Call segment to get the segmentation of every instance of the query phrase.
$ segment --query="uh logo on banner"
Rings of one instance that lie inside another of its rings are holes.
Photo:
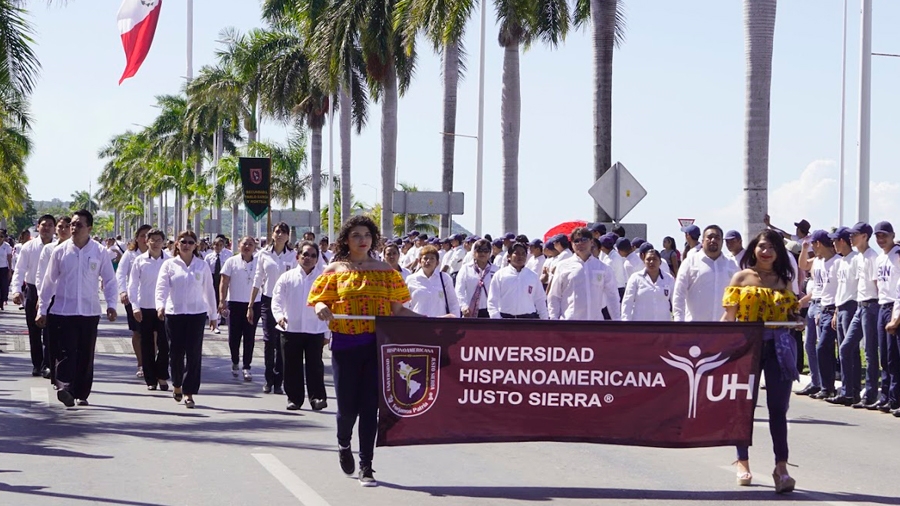
[[[271,198],[271,158],[258,158],[240,157],[239,162],[239,170],[241,178],[245,207],[254,220],[259,221],[269,210]]]
[[[584,322],[402,318],[379,318],[375,321],[379,347],[381,389],[378,442],[379,446],[471,442],[569,441],[664,447],[697,447],[751,444],[763,325],[736,323],[677,324],[620,322]]]

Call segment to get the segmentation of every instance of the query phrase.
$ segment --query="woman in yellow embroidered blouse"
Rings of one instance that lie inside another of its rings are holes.
[[[353,475],[355,468],[351,447],[352,430],[358,416],[359,420],[359,456],[360,462],[359,481],[362,486],[375,486],[372,464],[377,427],[378,389],[378,360],[375,335],[375,321],[335,319],[333,315],[398,316],[421,316],[402,305],[410,300],[410,294],[400,274],[388,264],[375,258],[374,249],[380,238],[379,229],[369,217],[355,216],[344,223],[337,239],[337,251],[334,258],[314,283],[307,302],[315,307],[316,315],[322,320],[330,322],[333,377],[337,400],[337,432],[340,466],[346,474]]]
[[[755,237],[748,245],[747,252],[741,261],[742,270],[735,274],[725,291],[723,302],[725,311],[722,321],[796,321],[799,305],[796,297],[790,287],[794,274],[783,240],[779,234],[771,230],[766,230]],[[765,373],[767,402],[770,430],[772,436],[776,463],[773,475],[777,494],[794,490],[795,481],[787,472],[788,451],[786,414],[788,410],[792,384],[799,376],[796,365],[796,343],[785,327],[765,329],[761,369]],[[749,467],[748,447],[737,447],[737,484],[750,485],[752,478]]]

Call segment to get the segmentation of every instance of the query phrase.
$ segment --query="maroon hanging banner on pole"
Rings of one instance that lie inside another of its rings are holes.
[[[763,327],[760,323],[714,323],[674,324],[670,323],[584,322],[402,318],[377,318],[376,323],[381,383],[378,446],[455,443],[541,441],[584,442],[679,448],[752,444],[753,400],[758,386]]]

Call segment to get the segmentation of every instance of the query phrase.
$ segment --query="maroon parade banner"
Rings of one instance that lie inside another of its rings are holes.
[[[381,318],[376,319],[381,382],[378,446],[483,442],[556,441],[680,448],[751,444],[754,401],[758,386],[763,327],[762,323],[694,323],[574,322],[521,320]]]

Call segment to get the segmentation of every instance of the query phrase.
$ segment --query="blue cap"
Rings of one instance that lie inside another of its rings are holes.
[[[466,243],[473,243],[479,240],[481,238],[476,235],[474,235],[467,237],[465,240]],[[458,234],[458,236],[460,235],[462,234]]]
[[[886,221],[882,221],[877,223],[874,228],[874,234],[882,233],[886,233],[893,234],[894,230],[891,223]]]
[[[696,225],[691,224],[681,228],[682,232],[690,235],[692,238],[697,239],[701,236],[701,232],[700,228]]]
[[[840,227],[834,231],[836,232],[829,234],[829,238],[833,240],[833,241],[838,240],[842,240],[849,244],[850,240],[851,230],[847,227]]]
[[[651,243],[647,242],[643,242],[639,247],[638,250],[640,254],[643,254],[652,249],[654,249],[654,247]]]
[[[408,237],[415,237],[420,235],[420,233],[418,231],[414,230],[408,233]]]
[[[492,245],[498,247],[502,247],[503,243],[503,240],[498,238],[492,241]]]
[[[726,240],[742,239],[741,235],[738,231],[734,230],[730,230],[725,233],[724,238]]]
[[[631,243],[632,248],[638,248],[643,244],[646,242],[643,238],[637,237],[632,239],[630,245]]]
[[[851,233],[859,233],[866,234],[868,238],[872,236],[874,232],[872,227],[868,223],[864,222],[857,222],[851,229]]]
[[[530,241],[529,244],[532,247],[541,247],[543,246],[543,242],[539,238],[535,238]]]
[[[586,228],[593,233],[606,234],[607,230],[605,224],[597,222],[595,223],[589,223]]]
[[[624,238],[620,238],[616,241],[615,246],[617,250],[621,250],[625,249],[628,250],[632,249],[631,243],[628,239],[623,237]]]
[[[511,232],[509,232],[505,234],[503,238],[505,240],[511,240],[509,241],[515,240],[516,236],[517,235]]]
[[[810,242],[820,242],[828,246],[832,246],[832,239],[830,238],[828,233],[824,230],[819,229],[813,232],[810,236]]]
[[[609,233],[602,235],[599,239],[602,247],[611,249],[615,247],[618,236],[613,233]]]

